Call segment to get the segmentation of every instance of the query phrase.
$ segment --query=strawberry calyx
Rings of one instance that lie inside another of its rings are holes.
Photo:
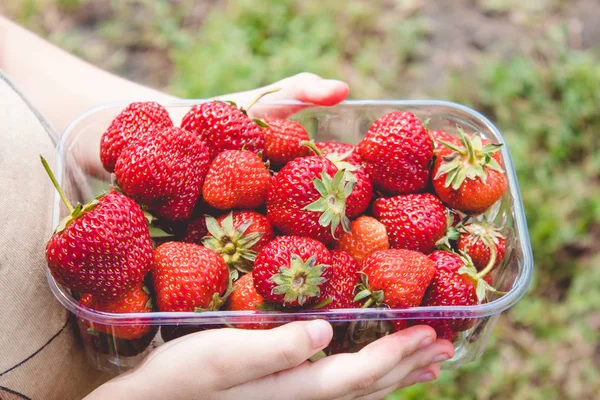
[[[223,220],[221,224],[213,217],[209,215],[205,215],[206,226],[210,235],[206,236],[202,242],[204,246],[213,250],[220,254],[232,271],[238,271],[244,273],[251,272],[253,264],[258,253],[251,248],[261,239],[265,232],[258,232],[246,233],[249,227],[253,224],[254,220],[249,220],[234,228],[233,213],[230,212]],[[233,278],[238,278],[235,274]]]
[[[505,238],[498,229],[486,219],[482,221],[478,222],[472,222],[468,224],[461,224],[458,228],[458,234],[462,233],[470,235],[472,241],[475,242],[480,239],[489,247],[494,247],[499,245],[499,240]]]
[[[367,308],[374,304],[377,307],[384,305],[384,294],[383,290],[371,291],[368,281],[368,277],[365,273],[361,272],[361,281],[357,288],[358,292],[352,301],[356,302],[367,299],[361,308]]]
[[[300,256],[292,253],[289,267],[285,266],[280,267],[278,272],[268,279],[278,285],[272,289],[272,294],[280,295],[284,295],[284,303],[292,303],[297,301],[300,306],[304,305],[308,300],[317,297],[321,294],[320,285],[327,281],[322,275],[323,271],[330,266],[323,264],[316,264],[316,256],[313,255],[306,260],[302,260]]]
[[[455,226],[455,216],[452,210],[448,209],[447,212],[446,223],[447,229],[445,235],[439,239],[436,243],[436,248],[450,251],[452,250],[452,246],[450,242],[458,240],[460,233],[457,226]]]
[[[356,181],[356,177],[351,173],[359,169],[359,167],[350,163],[345,160],[354,152],[351,150],[343,154],[337,153],[329,153],[324,156],[322,150],[317,147],[314,142],[309,140],[300,142],[300,145],[307,147],[317,156],[324,157],[330,161],[336,166],[338,170],[342,170],[346,171],[345,177],[346,181]]]
[[[464,131],[461,127],[457,127],[462,146],[458,145],[439,139],[436,141],[453,151],[448,154],[442,156],[443,161],[435,177],[437,180],[442,174],[447,174],[444,185],[453,189],[458,190],[466,179],[474,180],[478,178],[485,183],[487,179],[487,169],[503,172],[502,168],[493,156],[502,146],[502,144],[489,144],[483,145],[481,134],[478,132],[470,137],[466,135]]]
[[[318,212],[322,213],[318,221],[321,226],[325,227],[330,226],[332,236],[336,239],[335,232],[340,223],[346,233],[350,231],[350,221],[346,214],[346,200],[352,192],[356,183],[356,179],[347,181],[346,177],[347,171],[343,170],[338,170],[333,179],[323,170],[321,174],[321,179],[315,178],[313,182],[315,188],[321,196],[320,198],[305,207],[304,210]]]
[[[479,304],[485,299],[488,292],[501,295],[505,294],[505,292],[498,291],[483,279],[493,267],[496,259],[496,250],[494,246],[491,250],[490,261],[486,267],[480,272],[478,272],[469,255],[463,252],[457,254],[461,259],[465,265],[458,269],[457,274],[466,275],[472,280],[475,287],[476,294]]]
[[[195,307],[194,310],[196,312],[217,311],[224,305],[228,298],[233,292],[237,287],[237,286],[233,284],[234,277],[230,272],[228,279],[228,283],[225,292],[221,295],[218,293],[214,293],[211,301],[207,307]]]
[[[278,88],[271,88],[261,93],[256,97],[250,101],[246,107],[238,106],[235,101],[229,100],[225,100],[223,101],[233,106],[238,108],[244,115],[248,116],[248,112],[250,108],[254,106],[261,98],[269,94],[277,92],[282,89]],[[267,128],[270,126],[266,122],[258,118],[254,118],[251,120],[262,128]]]

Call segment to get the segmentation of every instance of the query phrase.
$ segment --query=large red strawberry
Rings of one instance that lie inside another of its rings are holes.
[[[151,266],[152,254],[152,244],[146,219],[140,207],[130,198],[114,190],[85,205],[72,206],[58,185],[46,161],[42,157],[42,162],[70,213],[57,227],[46,245],[45,255],[49,270],[57,282],[66,286],[73,291],[91,294],[98,299],[116,299],[141,282]]]
[[[391,308],[408,308],[418,306],[422,301],[425,293],[435,273],[435,265],[429,258],[420,252],[402,249],[388,249],[377,251],[369,255],[362,264],[363,282],[360,288],[361,290],[355,297],[356,301],[368,298],[365,306],[385,304]]]
[[[336,244],[337,249],[343,250],[350,254],[360,265],[368,255],[378,250],[388,249],[390,245],[385,226],[373,217],[363,215],[351,222],[350,228],[350,232],[344,232]]]
[[[332,271],[328,286],[323,290],[317,303],[327,302],[323,309],[361,308],[361,304],[354,301],[355,289],[360,283],[359,265],[349,254],[341,250],[331,250],[332,264]]]
[[[310,150],[301,144],[304,141],[308,141],[309,137],[304,127],[297,122],[286,119],[268,117],[263,120],[269,126],[263,129],[263,133],[265,140],[265,151],[264,156],[273,166],[282,166],[295,158],[309,155]]]
[[[209,162],[207,148],[196,136],[179,128],[174,127],[165,129],[131,145],[122,152],[115,167],[115,173],[116,179],[122,191],[146,206],[156,216],[171,221],[179,221],[189,219],[199,198]]]
[[[82,295],[80,299],[80,305],[100,312],[113,313],[146,313],[154,311],[152,300],[148,290],[143,283],[139,283],[119,298],[108,300],[100,300],[89,294]],[[147,334],[150,330],[150,325],[136,325],[112,326],[90,322],[90,328],[96,331],[117,337],[123,339],[137,339]]]
[[[485,294],[488,289],[492,289],[487,282],[483,279],[484,275],[479,275],[470,261],[468,257],[464,257],[452,252],[440,250],[434,252],[429,255],[429,259],[435,263],[435,274],[421,304],[423,306],[467,306],[479,304],[485,299]],[[476,320],[471,318],[460,318],[456,319],[443,319],[454,332],[464,331],[472,327]]]
[[[273,305],[267,303],[263,297],[256,290],[254,286],[253,275],[250,273],[242,276],[235,282],[235,286],[225,305],[226,309],[230,311],[246,311],[267,310],[273,308]],[[234,324],[236,328],[257,330],[258,329],[270,329],[278,326],[278,324],[268,323],[251,323],[249,324]],[[255,319],[261,318],[257,316]]]
[[[345,171],[339,169],[330,161],[324,157],[316,156],[310,156],[295,159],[287,164],[272,180],[267,196],[266,206],[267,216],[272,225],[286,235],[306,236],[320,241],[327,244],[338,238],[342,230],[348,230],[350,221],[346,215],[346,201],[353,188],[352,183],[347,181]]]
[[[248,105],[246,109],[239,107],[232,102],[210,101],[196,105],[182,118],[181,127],[195,134],[208,144],[210,151],[210,159],[214,158],[221,152],[225,150],[239,150],[243,149],[257,153],[265,153],[265,140],[260,126],[265,124],[260,121],[251,119],[247,114],[247,110],[263,96],[274,91],[272,90],[264,93]]]
[[[492,224],[486,221],[480,222],[472,222],[459,226],[459,235],[457,243],[457,249],[462,252],[468,254],[477,270],[481,271],[485,269],[491,261],[492,255],[495,259],[490,267],[490,271],[495,268],[502,262],[505,252],[505,238],[497,228]]]
[[[255,208],[260,206],[264,203],[271,180],[270,174],[260,157],[251,151],[241,150],[228,150],[222,152],[214,158],[210,165],[202,190],[204,201],[213,207],[223,210],[235,208]]]
[[[446,148],[440,151],[436,159],[433,169],[433,187],[440,199],[451,207],[467,214],[481,214],[501,198],[507,187],[507,180],[502,169],[502,164],[495,155],[502,145],[488,143],[484,144],[480,135],[476,134],[469,136],[465,134],[463,130],[459,129],[461,145],[456,145],[450,142],[440,141]]]
[[[222,257],[214,251],[205,247],[193,243],[173,242],[167,242],[156,248],[151,273],[153,284],[156,294],[157,307],[161,311],[185,311],[190,312],[204,310],[215,310],[220,308],[228,294],[229,276],[229,270]]]
[[[318,300],[322,292],[326,290],[332,275],[332,259],[329,250],[320,242],[311,238],[296,236],[279,236],[264,247],[257,255],[252,273],[256,291],[268,301],[281,304],[287,307],[306,306],[313,304]]]
[[[161,130],[168,127],[172,127],[173,123],[166,109],[161,105],[155,102],[135,102],[130,104],[117,115],[103,134],[101,138],[100,149],[100,159],[105,169],[109,172],[114,172],[115,165],[121,152],[130,144],[135,142],[141,139],[157,130]]]
[[[447,228],[447,209],[437,197],[428,193],[420,193],[394,196],[389,198],[378,198],[373,205],[373,214],[386,228],[391,247],[418,251],[427,254],[434,250],[437,242],[445,235]]]
[[[275,238],[275,233],[270,223],[265,216],[253,211],[244,210],[231,212],[216,219],[210,216],[206,216],[206,224],[209,234],[203,239],[202,243],[207,247],[219,253],[231,269],[236,269],[241,272],[250,272],[258,252],[266,245]]]
[[[429,180],[429,165],[433,157],[433,144],[423,124],[414,114],[407,112],[392,112],[383,115],[372,124],[365,136],[357,146],[356,151],[367,168],[367,172],[375,187],[381,191],[390,194],[398,194],[419,192],[424,190]]]

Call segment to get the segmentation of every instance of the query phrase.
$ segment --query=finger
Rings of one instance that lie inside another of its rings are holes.
[[[232,100],[242,106],[246,106],[248,104],[259,95],[269,90],[276,88],[280,89],[279,91],[269,94],[264,97],[263,102],[274,102],[292,100],[308,103],[306,105],[288,105],[282,106],[262,105],[260,102],[251,108],[250,113],[253,117],[262,117],[269,116],[285,118],[293,114],[310,105],[327,106],[334,105],[342,101],[348,96],[349,88],[346,83],[338,80],[326,79],[314,74],[305,72],[284,79],[261,88],[246,92],[231,94],[217,97],[216,99],[225,100]]]
[[[400,362],[396,367],[374,385],[373,391],[377,391],[387,387],[396,385],[414,372],[430,365],[440,363],[452,357],[454,353],[454,348],[450,342],[439,338],[435,343],[414,353]]]
[[[385,337],[370,344],[357,353],[347,354],[340,354],[324,358],[314,363],[308,364],[251,382],[232,389],[227,398],[240,398],[249,393],[262,393],[264,398],[276,398],[281,395],[280,388],[285,388],[286,398],[302,399],[306,398],[315,399],[328,399],[342,397],[350,393],[359,393],[370,387],[391,370],[404,358],[409,356],[420,348],[429,346],[434,341],[435,331],[427,326],[415,326]],[[310,382],[309,386],[304,382]]]
[[[358,398],[358,400],[378,400],[383,399],[390,394],[400,389],[414,385],[414,384],[432,381],[439,377],[440,371],[439,365],[435,364],[424,368],[414,371],[398,384],[396,385],[389,386],[374,393],[364,396]]]

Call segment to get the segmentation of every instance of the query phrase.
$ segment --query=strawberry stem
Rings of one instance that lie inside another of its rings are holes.
[[[300,145],[308,147],[308,148],[314,152],[316,156],[321,156],[323,155],[321,150],[320,149],[316,147],[315,143],[309,140],[310,141],[302,141],[301,140]]]
[[[247,111],[259,101],[260,99],[268,94],[274,93],[280,90],[280,88],[272,88],[260,94],[255,98],[246,106],[245,110]]]
[[[41,161],[45,170],[50,178],[60,197],[70,213],[74,212],[74,208],[67,198],[64,192],[58,183],[46,160],[41,154],[40,157]]]
[[[486,242],[490,248],[490,253],[491,253],[489,262],[488,263],[484,269],[475,276],[477,280],[482,278],[487,275],[495,265],[497,254],[497,250],[495,245],[490,243],[486,241]]]

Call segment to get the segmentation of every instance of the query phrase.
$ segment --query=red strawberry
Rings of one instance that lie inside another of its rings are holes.
[[[353,182],[354,188],[346,200],[346,216],[350,219],[354,219],[363,213],[368,207],[371,201],[373,194],[373,187],[364,167],[360,161],[359,157],[352,151],[353,145],[348,145],[351,149],[343,153],[337,152],[343,149],[344,144],[335,142],[325,142],[326,146],[321,145],[326,151],[321,151],[318,144],[309,142],[305,144],[310,147],[318,156],[323,156],[330,160],[340,170],[346,170],[346,181]]]
[[[295,158],[309,155],[310,150],[301,144],[301,142],[310,140],[308,134],[302,125],[292,120],[268,117],[263,120],[269,126],[263,129],[263,133],[265,140],[265,157],[275,166],[280,166],[284,165]]]
[[[354,289],[360,284],[359,265],[346,251],[336,250],[331,251],[332,263],[332,268],[331,276],[329,280],[329,285],[323,290],[317,303],[331,300],[332,301],[323,307],[323,309],[333,309],[356,308],[360,308],[360,303],[354,301]]]
[[[446,215],[446,208],[436,196],[428,193],[399,195],[394,197],[377,199],[373,205],[373,215],[386,227],[391,247],[413,250],[428,254],[434,250],[437,242],[445,235],[447,227]]]
[[[316,156],[310,156],[296,159],[290,162],[273,178],[267,196],[266,206],[267,216],[272,225],[286,235],[306,236],[328,244],[338,237],[342,230],[349,230],[349,220],[346,215],[346,200],[352,190],[352,184],[345,179],[345,171],[337,169],[333,163],[324,157]]]
[[[179,221],[189,219],[200,196],[200,191],[209,165],[208,151],[205,145],[192,134],[181,129],[175,127],[165,129],[128,147],[121,153],[115,168],[116,179],[122,191],[148,207],[156,216],[171,221]]]
[[[363,139],[357,146],[356,151],[366,166],[367,172],[375,187],[384,192],[391,194],[398,194],[419,192],[424,190],[429,180],[429,165],[433,157],[433,144],[424,126],[416,116],[408,112],[391,112],[382,116],[373,123]]]
[[[465,134],[463,130],[459,129],[461,145],[457,145],[447,142],[439,142],[448,148],[441,150],[436,159],[433,169],[433,187],[440,199],[451,207],[467,214],[481,214],[501,198],[507,187],[507,181],[502,169],[502,165],[494,155],[502,145],[491,144],[483,144],[481,137],[477,134],[470,137]]]
[[[435,264],[423,254],[415,251],[402,249],[388,249],[377,251],[369,255],[362,264],[363,282],[360,288],[361,290],[354,299],[357,301],[369,297],[365,305],[369,306],[374,303],[378,306],[384,303],[391,308],[406,308],[418,306],[422,301],[424,295],[435,273]]]
[[[457,333],[453,331],[450,325],[446,319],[429,319],[427,320],[410,320],[410,326],[423,325],[427,325],[431,327],[436,331],[436,335],[438,339],[443,339],[451,341],[455,340],[457,336]]]
[[[211,163],[202,188],[202,194],[205,201],[211,206],[223,210],[235,208],[255,208],[260,206],[264,203],[271,179],[269,172],[259,156],[252,152],[243,150],[227,150],[219,154]]]
[[[268,244],[258,253],[252,273],[256,291],[268,301],[281,304],[287,307],[306,306],[313,304],[319,299],[321,292],[326,290],[332,275],[332,259],[329,250],[320,242],[311,238],[295,236],[279,236]]]
[[[261,128],[256,122],[249,118],[245,110],[238,108],[236,105],[220,101],[209,101],[195,106],[182,118],[181,128],[194,133],[209,146],[211,160],[221,152],[227,150],[239,150],[243,149],[257,153],[263,153],[265,149],[265,140]]]
[[[321,152],[323,156],[333,156],[339,159],[347,162],[356,166],[362,166],[360,157],[356,151],[356,146],[351,144],[344,143],[340,142],[331,141],[327,142],[318,142],[314,144]]]
[[[264,299],[256,290],[254,286],[253,275],[250,273],[244,275],[237,280],[235,284],[235,287],[227,301],[226,305],[226,309],[230,311],[253,311],[266,309],[270,309],[271,305],[267,304]],[[257,330],[258,329],[270,329],[279,325],[275,324],[267,324],[253,323],[251,324],[235,324],[236,328]]]
[[[151,273],[153,283],[156,294],[157,306],[160,311],[185,311],[190,312],[204,310],[215,310],[219,308],[228,294],[229,271],[222,257],[214,251],[205,247],[193,243],[167,242],[156,248]]]
[[[206,215],[206,225],[210,234],[204,238],[202,243],[207,247],[219,253],[231,269],[236,269],[242,272],[250,272],[258,252],[266,245],[275,238],[275,234],[271,225],[265,216],[253,211],[233,211],[216,219]]]
[[[157,130],[161,130],[165,128],[172,127],[173,123],[166,109],[156,102],[136,102],[130,104],[115,117],[108,128],[103,134],[101,138],[100,149],[100,159],[105,169],[109,172],[114,172],[115,165],[121,152],[130,144],[142,139]]]
[[[463,225],[459,228],[459,236],[457,244],[458,251],[468,254],[477,270],[481,271],[485,269],[491,261],[492,249],[494,254],[495,260],[490,267],[490,271],[495,268],[502,262],[505,252],[505,239],[499,230],[487,221],[481,222],[474,222]]]
[[[455,253],[447,251],[436,251],[429,255],[429,259],[435,263],[435,274],[421,304],[423,306],[467,306],[479,304],[484,299],[486,290],[491,288],[488,283],[479,276],[468,258],[462,257]],[[476,320],[468,318],[461,318],[457,319],[443,319],[454,332],[464,331],[472,327]]]
[[[143,212],[133,200],[114,190],[105,195],[100,196],[86,205],[79,204],[74,209],[59,186],[46,161],[41,157],[42,163],[70,213],[57,227],[46,245],[45,254],[49,270],[56,281],[66,286],[73,291],[87,293],[100,300],[108,300],[118,298],[140,283],[151,266],[152,254],[152,244],[146,219]]]
[[[386,249],[390,247],[389,241],[385,226],[374,218],[367,216],[361,216],[350,223],[350,232],[343,233],[336,244],[336,248],[346,251],[349,254],[361,265],[366,257],[375,251]]]
[[[151,297],[148,290],[142,282],[132,288],[122,296],[116,299],[106,300],[99,300],[89,294],[84,294],[80,299],[80,305],[100,312],[113,313],[145,313],[154,311]],[[137,325],[111,326],[90,322],[90,328],[96,331],[117,337],[123,339],[137,339],[147,334],[150,330],[150,326],[146,325]]]

